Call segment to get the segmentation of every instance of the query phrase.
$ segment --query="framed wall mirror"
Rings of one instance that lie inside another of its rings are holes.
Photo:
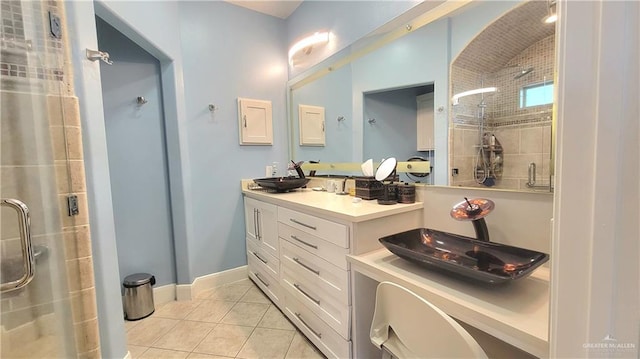
[[[386,157],[396,157],[400,162],[415,156],[430,160],[432,171],[428,178],[419,178],[419,182],[438,185],[465,186],[524,191],[549,191],[553,169],[553,102],[552,87],[554,75],[555,25],[541,22],[548,9],[545,1],[523,2],[469,2],[444,12],[436,8],[425,12],[441,11],[419,27],[406,20],[400,28],[407,32],[365,54],[359,50],[384,38],[386,34],[378,32],[361,40],[321,63],[305,74],[289,81],[290,157],[297,161],[344,162],[362,162],[370,158],[377,162]],[[300,145],[297,108],[301,105],[322,106],[326,112],[326,142],[324,147]],[[431,99],[430,146],[420,145],[418,132],[419,100],[426,96]],[[454,95],[493,86],[495,91],[462,96],[453,101]]]

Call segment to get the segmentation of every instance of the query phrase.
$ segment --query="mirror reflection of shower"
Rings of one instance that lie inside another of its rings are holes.
[[[485,100],[485,94],[481,93],[481,102],[477,105],[478,129],[478,138],[477,151],[474,160],[474,179],[477,184],[482,184],[489,187],[494,186],[496,180],[500,179],[502,173],[503,161],[502,153],[503,151],[500,143],[493,132],[485,132],[485,123],[487,119],[486,112],[487,104]]]
[[[555,63],[555,27],[541,23],[537,18],[546,14],[548,9],[542,1],[525,1],[497,19],[475,37],[457,56],[451,63],[451,87],[452,105],[450,119],[450,184],[454,186],[486,187],[527,191],[547,191],[551,186],[541,187],[548,182],[553,183],[553,115]],[[535,163],[537,180],[526,172],[531,163]],[[484,90],[493,87],[497,90],[489,92]],[[459,97],[468,93],[476,94]]]

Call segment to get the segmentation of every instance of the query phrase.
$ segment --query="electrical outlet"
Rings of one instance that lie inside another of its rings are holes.
[[[452,176],[457,176],[459,173],[459,169],[457,168],[453,168],[452,171]]]

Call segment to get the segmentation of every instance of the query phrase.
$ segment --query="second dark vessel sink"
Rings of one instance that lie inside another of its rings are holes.
[[[393,253],[400,257],[411,261],[427,268],[447,271],[477,282],[492,284],[504,283],[526,277],[549,259],[548,254],[498,243],[479,241],[472,238],[426,228],[420,228],[384,237],[378,240]]]

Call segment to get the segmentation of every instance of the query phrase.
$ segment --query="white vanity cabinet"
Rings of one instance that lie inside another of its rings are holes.
[[[350,225],[338,223],[301,212],[282,207],[278,207],[278,226],[281,248],[281,276],[284,301],[284,312],[300,327],[307,331],[309,339],[329,357],[349,357],[351,345],[350,336],[350,321],[351,311],[349,285],[350,274],[346,262],[346,256],[349,252],[350,244]]]
[[[353,320],[350,266],[347,261],[347,255],[364,253],[381,247],[377,239],[383,236],[422,226],[422,203],[400,204],[393,206],[382,206],[373,201],[354,204],[351,197],[306,190],[283,194],[268,193],[243,189],[245,196],[246,235],[249,276],[316,347],[329,358],[353,358]],[[273,235],[279,240],[274,243]]]
[[[248,269],[249,275],[253,280],[270,298],[273,302],[277,304],[281,302],[280,268],[280,261],[279,254],[280,250],[277,229],[277,206],[250,198],[245,198],[245,217],[246,239]]]

